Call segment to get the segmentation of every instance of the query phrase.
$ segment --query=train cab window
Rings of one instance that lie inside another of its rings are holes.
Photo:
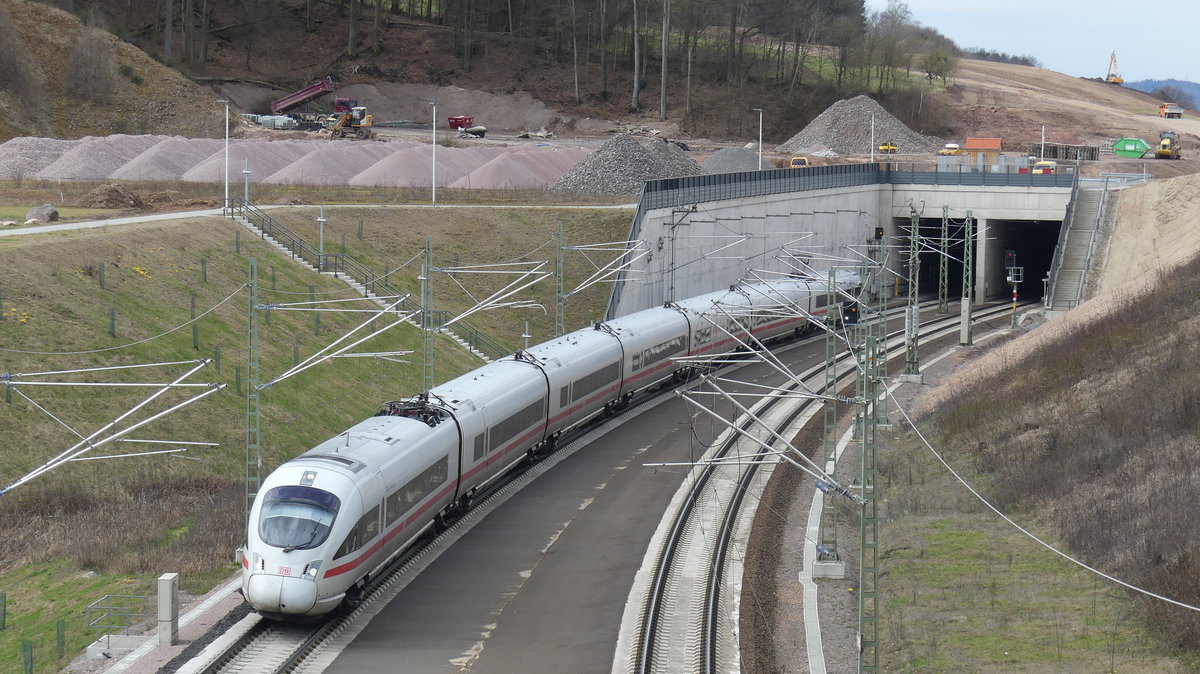
[[[259,536],[267,545],[288,549],[310,549],[321,545],[327,538],[340,506],[340,500],[333,494],[313,487],[289,485],[273,488],[264,497],[259,526]]]

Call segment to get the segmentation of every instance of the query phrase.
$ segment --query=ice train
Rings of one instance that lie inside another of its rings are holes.
[[[468,506],[479,491],[527,458],[553,447],[560,434],[628,402],[635,393],[669,382],[683,372],[677,357],[730,353],[747,330],[763,341],[814,327],[796,308],[818,317],[841,304],[859,283],[854,274],[840,274],[831,289],[828,281],[797,279],[738,284],[724,290],[641,311],[562,336],[485,365],[407,401],[387,403],[380,412],[281,465],[262,482],[250,513],[246,544],[242,552],[242,591],[249,604],[262,614],[279,618],[317,616],[360,601],[366,582],[421,534],[456,510]]]

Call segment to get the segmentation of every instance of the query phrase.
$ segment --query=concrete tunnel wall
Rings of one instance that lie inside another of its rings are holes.
[[[784,247],[809,259],[812,267],[824,273],[834,261],[866,256],[866,243],[873,238],[876,227],[883,227],[891,242],[906,241],[909,218],[914,208],[926,219],[941,218],[942,206],[948,206],[951,220],[961,221],[969,210],[976,220],[977,244],[975,250],[975,302],[1006,293],[1004,262],[1005,241],[994,237],[1009,231],[1008,225],[1001,226],[998,221],[1027,221],[1058,230],[1070,197],[1069,189],[1048,187],[1004,187],[876,184],[724,200],[680,207],[649,210],[632,228],[648,253],[631,265],[611,315],[620,316],[663,304],[666,300],[686,298],[724,288],[758,271],[785,273],[790,270],[778,252]]]

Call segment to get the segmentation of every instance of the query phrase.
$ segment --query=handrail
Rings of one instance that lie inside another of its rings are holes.
[[[1084,266],[1082,272],[1077,297],[1077,301],[1082,301],[1089,270],[1094,252],[1095,244],[1103,215],[1108,193],[1108,179],[1106,178],[1102,189],[1100,203],[1097,210],[1088,247],[1088,252],[1086,258],[1087,262]]]
[[[1058,279],[1058,275],[1066,249],[1065,245],[1074,215],[1074,208],[1080,189],[1080,182],[1078,174],[1075,174],[1070,197],[1064,214],[1063,225],[1060,229],[1059,238],[1056,244],[1049,276],[1050,281],[1047,287],[1046,297],[1042,300],[1045,308],[1050,309],[1053,305],[1054,292]]]
[[[240,198],[231,198],[232,213],[243,217],[262,232],[264,237],[269,236],[277,241],[295,257],[301,258],[321,272],[330,272],[337,276],[342,273],[364,286],[365,297],[371,294],[379,295],[401,296],[405,293],[346,253],[322,253],[286,226],[265,212]],[[452,328],[444,328],[449,312],[435,312],[434,317],[438,332],[453,332],[472,349],[492,359],[501,358],[514,352],[512,348],[466,321],[456,321]],[[415,313],[418,321],[422,309],[419,303],[407,298],[398,305],[400,311]]]

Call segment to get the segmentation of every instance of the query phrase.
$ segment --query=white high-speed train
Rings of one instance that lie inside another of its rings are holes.
[[[827,281],[793,279],[747,284],[639,312],[573,332],[480,367],[408,401],[387,403],[382,411],[281,465],[263,481],[252,508],[243,556],[242,591],[250,606],[267,616],[295,618],[325,614],[343,603],[357,604],[367,581],[420,535],[456,509],[468,506],[477,492],[526,458],[551,447],[562,433],[602,413],[623,406],[636,392],[665,383],[683,372],[679,357],[723,354],[736,348],[748,329],[761,342],[816,326],[796,309],[817,317],[840,306],[859,282],[853,274],[841,274],[831,292]]]

